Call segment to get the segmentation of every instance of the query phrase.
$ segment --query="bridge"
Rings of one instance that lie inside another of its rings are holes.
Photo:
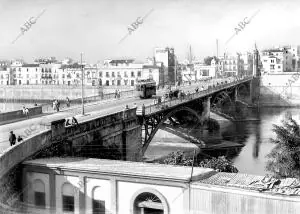
[[[251,85],[252,77],[248,77],[241,79],[237,79],[229,82],[223,81],[219,84],[212,87],[208,87],[208,89],[196,92],[189,94],[183,98],[178,98],[172,99],[159,103],[153,105],[145,106],[146,107],[137,112],[141,126],[142,124],[143,135],[142,140],[143,148],[142,153],[144,153],[158,130],[168,119],[171,123],[175,121],[180,121],[180,113],[187,112],[195,117],[201,125],[208,119],[211,105],[215,109],[221,106],[222,107],[224,102],[228,101],[232,104],[231,107],[235,107],[235,101],[237,101],[237,97],[239,90],[244,89],[251,91]],[[249,92],[249,96],[251,96],[252,92]]]
[[[45,149],[50,147],[57,148],[71,155],[75,152],[81,152],[82,155],[88,156],[90,151],[100,154],[102,150],[107,151],[113,147],[116,149],[119,158],[123,160],[140,160],[160,126],[167,120],[172,121],[182,121],[180,112],[186,112],[194,116],[202,124],[208,119],[210,108],[216,100],[220,104],[219,99],[226,93],[235,101],[239,89],[244,83],[246,88],[251,88],[252,76],[239,79],[223,79],[217,82],[210,82],[207,89],[193,93],[188,94],[185,98],[179,98],[168,100],[158,104],[154,104],[152,99],[127,98],[127,99],[104,103],[91,107],[92,110],[100,107],[102,111],[90,111],[88,115],[77,117],[79,124],[75,126],[65,126],[65,120],[60,118],[73,115],[67,112],[43,118],[43,120],[48,119],[48,123],[51,123],[51,129],[40,126],[26,139],[21,143],[7,149],[0,156],[0,176],[8,172],[19,163],[32,156],[45,150],[45,154],[52,154],[50,151]],[[135,102],[139,106],[137,110],[131,105]],[[124,105],[130,105],[129,110],[124,111]],[[35,123],[41,123],[41,119],[35,119]],[[191,90],[192,85],[186,88]]]

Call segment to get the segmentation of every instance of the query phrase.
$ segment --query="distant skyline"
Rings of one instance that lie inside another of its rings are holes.
[[[189,45],[192,45],[193,55],[200,61],[206,56],[216,55],[216,38],[219,42],[219,54],[223,54],[225,50],[230,53],[241,52],[253,50],[255,41],[259,49],[280,45],[295,45],[300,44],[298,39],[300,31],[300,4],[293,0],[282,1],[270,0],[263,1],[257,0],[248,1],[238,0],[212,0],[208,1],[200,0],[83,0],[0,0],[0,59],[22,58],[30,63],[34,58],[56,56],[59,60],[69,56],[75,60],[80,60],[80,52],[83,52],[85,61],[92,63],[109,58],[119,58],[128,57],[140,60],[153,56],[154,47],[173,47],[180,61],[187,58]],[[244,29],[232,38],[225,48],[225,42],[235,33],[234,29],[245,17],[249,17],[259,10],[261,10]],[[31,18],[40,14],[43,10],[47,11],[12,45],[12,41],[20,34],[22,25]],[[153,11],[136,30],[129,35],[119,44],[120,40],[128,33],[128,27],[139,18],[148,13],[152,8]]]

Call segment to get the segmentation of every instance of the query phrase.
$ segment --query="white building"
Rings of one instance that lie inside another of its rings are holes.
[[[241,58],[241,54],[239,53],[235,53],[237,54],[227,55],[229,54],[224,54],[224,56],[219,57],[219,72],[225,76],[239,76],[243,75],[244,71],[244,63],[242,59]]]
[[[217,67],[215,59],[212,59],[211,64],[212,65],[205,65],[202,63],[198,62],[194,64],[194,68],[196,77],[196,80],[198,80],[209,77],[215,77],[217,72]]]
[[[0,65],[0,85],[10,85],[11,83],[11,77],[10,68],[5,67],[1,67]]]
[[[211,174],[214,170],[197,167],[193,169],[193,175],[191,178],[191,167],[176,167],[168,165],[123,161],[79,158],[51,158],[26,161],[25,166],[23,171],[24,175],[24,200],[29,206],[28,211],[34,213],[38,211],[45,214],[49,213],[51,208],[54,213],[97,213],[132,214],[151,213],[178,214],[189,213],[189,191],[186,191],[189,186],[191,179],[196,180],[203,176]]]
[[[177,166],[149,163],[83,158],[72,158],[49,158],[29,160],[22,163],[22,189],[24,213],[40,213],[47,214],[54,213],[119,214],[147,214],[151,213],[164,214],[234,213],[263,214],[271,213],[276,214],[298,214],[300,207],[300,195],[299,190],[295,184],[299,183],[298,179],[291,178],[279,180],[268,177],[273,183],[266,188],[265,176],[217,172],[208,168]]]
[[[99,76],[100,78],[99,83],[100,85],[111,86],[134,86],[136,81],[140,78],[142,77],[142,72],[144,63],[139,63],[134,61],[134,59],[116,59],[112,60],[105,60],[103,64],[103,68],[102,66],[99,71]]]
[[[260,54],[263,67],[263,73],[268,74],[286,72],[294,72],[298,70],[300,62],[299,61],[299,47],[293,46],[286,46],[282,47],[263,50]]]

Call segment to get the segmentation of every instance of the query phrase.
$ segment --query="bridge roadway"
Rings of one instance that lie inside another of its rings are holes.
[[[30,119],[0,126],[0,154],[4,152],[10,145],[8,140],[9,132],[13,130],[17,137],[18,136],[21,135],[27,138],[31,135],[35,134],[43,130],[50,129],[50,125],[51,121],[53,121],[64,118],[75,116],[79,123],[82,121],[97,117],[106,115],[111,113],[123,111],[127,104],[131,109],[134,103],[136,103],[139,109],[144,103],[145,107],[150,106],[154,103],[153,99],[141,99],[138,97],[124,97],[120,99],[116,99],[101,101],[96,103],[90,104],[85,105],[86,116],[79,115],[81,114],[81,108],[77,108],[64,111],[45,116]],[[186,92],[189,91],[193,93],[195,89],[200,83],[200,86],[204,85],[204,89],[208,89],[208,85],[218,84],[216,83],[227,80],[233,80],[233,78],[229,78],[225,79],[214,79],[204,82],[199,82],[198,84],[181,86],[180,89]],[[163,90],[159,90],[157,94],[160,95],[164,94],[167,91]]]

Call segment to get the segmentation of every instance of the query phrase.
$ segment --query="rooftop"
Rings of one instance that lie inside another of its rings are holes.
[[[39,166],[48,168],[53,169],[74,170],[82,171],[101,174],[108,174],[113,175],[137,177],[142,178],[158,178],[164,180],[169,180],[185,182],[189,182],[190,180],[192,167],[180,166],[176,166],[161,164],[152,163],[132,162],[128,161],[108,160],[104,159],[84,158],[78,158],[69,157],[65,158],[45,158],[41,159],[29,160],[22,163],[28,165]],[[193,180],[198,180],[207,176],[208,176],[215,171],[213,169],[196,167],[193,170]]]
[[[268,193],[275,194],[294,196],[300,196],[300,180],[295,178],[277,179],[271,176],[265,176],[253,175],[238,173],[232,173],[218,172],[220,173],[215,172],[215,174],[211,176],[198,181],[193,183],[193,185],[200,185],[206,184],[219,186],[234,187]]]

